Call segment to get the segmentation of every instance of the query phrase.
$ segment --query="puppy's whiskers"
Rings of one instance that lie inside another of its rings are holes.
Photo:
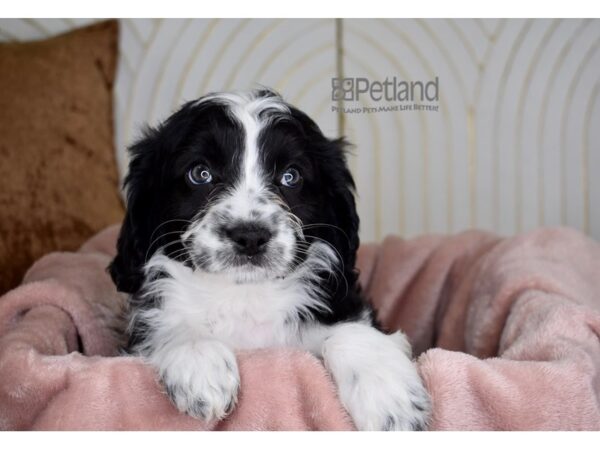
[[[347,279],[345,275],[345,269],[344,262],[338,250],[326,240],[315,236],[307,235],[305,236],[309,238],[315,239],[319,242],[327,247],[334,252],[337,257],[337,261],[341,268],[336,264],[331,265],[328,272],[331,277],[332,275],[338,284],[339,282],[338,274],[344,282],[346,296],[349,291],[349,284]],[[305,252],[309,255],[311,247],[314,243],[309,243],[305,241],[300,243],[299,244],[299,250]],[[300,249],[302,244],[308,247],[304,250]]]
[[[165,233],[164,233],[156,238],[150,243],[143,262],[147,262],[148,260],[149,253],[155,244],[163,238],[170,235],[176,234],[180,234],[183,232],[179,231],[173,231]],[[179,243],[179,239],[175,241],[171,242],[164,245],[160,247],[161,249],[172,245],[177,244]]]
[[[348,245],[352,245],[349,237],[345,231],[341,228],[335,225],[324,223],[310,223],[312,224],[302,225],[302,230],[307,230],[317,228],[331,228],[342,233],[348,243]]]

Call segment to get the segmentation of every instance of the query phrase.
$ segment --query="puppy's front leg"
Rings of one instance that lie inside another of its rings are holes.
[[[161,379],[171,400],[180,411],[206,421],[222,419],[231,412],[237,401],[240,379],[236,359],[233,351],[221,342],[214,340],[197,340],[190,342],[169,343],[145,355],[148,362],[157,368]]]
[[[400,332],[390,335],[385,335],[372,327],[361,323],[345,323],[337,325],[307,328],[302,337],[304,347],[321,357],[337,385],[340,398],[359,430],[422,430],[426,428],[430,410],[430,398],[411,358],[411,349],[405,335]]]

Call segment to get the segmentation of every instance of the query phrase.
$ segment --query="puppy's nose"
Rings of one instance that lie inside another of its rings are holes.
[[[233,241],[238,252],[248,256],[254,256],[264,251],[266,245],[272,237],[272,233],[262,225],[254,223],[242,223],[226,230],[227,237]]]

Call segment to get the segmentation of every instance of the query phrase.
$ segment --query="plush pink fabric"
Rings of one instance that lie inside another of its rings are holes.
[[[410,240],[389,237],[380,245],[363,245],[359,254],[362,283],[388,329],[403,328],[413,344],[419,369],[432,396],[434,410],[430,429],[444,430],[507,429],[600,429],[600,245],[573,230],[552,228],[506,239],[474,230],[450,237],[426,236]],[[151,369],[135,358],[116,356],[118,315],[125,299],[117,294],[105,269],[111,258],[118,229],[113,226],[91,240],[77,253],[55,253],[42,258],[27,273],[23,285],[0,298],[0,429],[88,429],[349,430],[354,428],[335,395],[335,387],[318,359],[297,350],[264,350],[238,353],[242,387],[239,405],[231,417],[222,422],[206,424],[178,413],[160,388]]]

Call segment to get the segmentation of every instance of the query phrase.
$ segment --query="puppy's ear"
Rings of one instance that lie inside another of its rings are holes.
[[[135,235],[135,225],[133,224],[130,212],[128,211],[123,223],[117,243],[117,255],[109,266],[109,272],[118,290],[122,292],[131,293],[137,292],[141,286],[143,275],[141,271],[142,265],[141,254]]]
[[[327,184],[327,203],[331,209],[331,223],[342,229],[344,233],[333,233],[332,237],[336,248],[340,251],[346,267],[351,270],[354,268],[357,250],[359,246],[359,218],[357,213],[354,194],[356,185],[348,168],[345,155],[348,144],[345,139],[341,138],[328,141],[329,165],[327,172],[331,177]]]
[[[153,162],[157,144],[156,130],[149,129],[145,132],[145,137],[131,147],[129,151],[132,158],[129,167],[129,172],[123,184],[127,191],[127,210],[117,243],[117,255],[109,266],[108,270],[118,290],[127,293],[136,293],[142,285],[144,276],[143,269],[145,262],[150,228],[154,211],[153,210],[153,180],[143,176],[143,174],[153,173],[149,169]]]
[[[317,164],[323,178],[322,184],[324,188],[322,200],[326,206],[324,213],[326,223],[335,226],[320,228],[313,233],[333,244],[342,257],[344,266],[348,272],[352,272],[354,268],[359,241],[359,220],[354,199],[355,186],[353,178],[347,166],[346,155],[349,144],[344,138],[328,139],[322,132],[315,122],[303,112],[293,107],[290,107],[293,116],[298,120],[309,143],[306,147],[312,149],[312,155]]]
[[[143,280],[143,255],[140,246],[140,241],[136,234],[136,224],[130,206],[124,219],[117,243],[117,254],[109,266],[109,272],[116,286],[118,291],[132,294],[137,292],[141,287]]]

